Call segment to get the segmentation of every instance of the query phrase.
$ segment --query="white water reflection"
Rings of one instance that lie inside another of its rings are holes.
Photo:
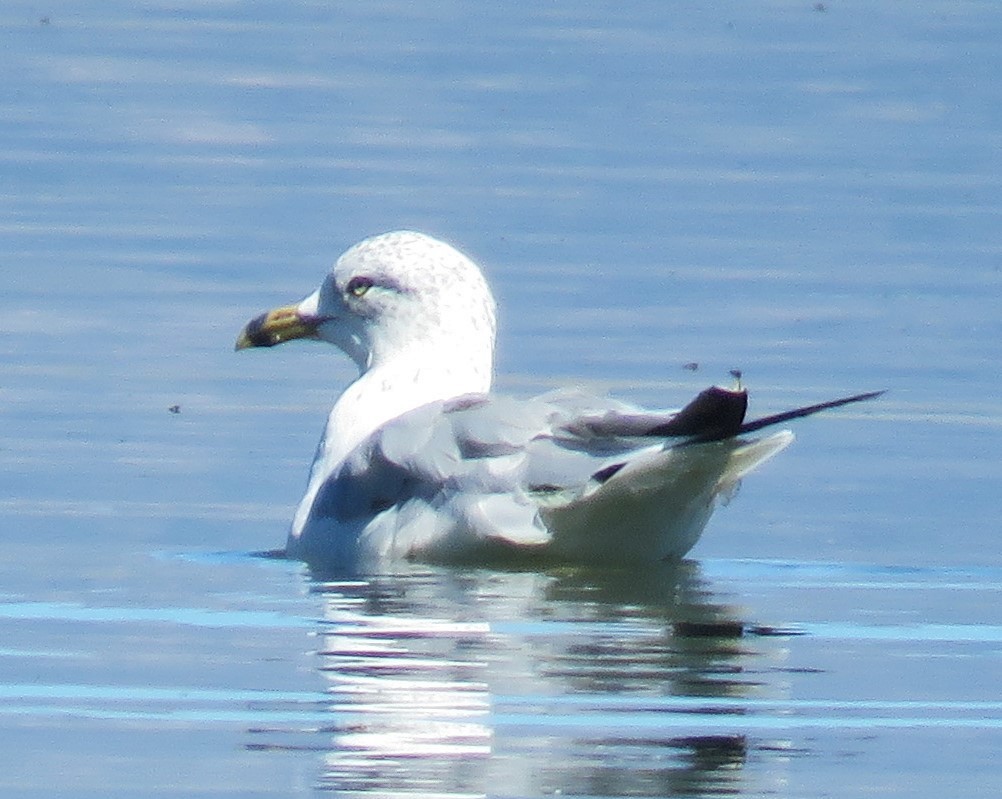
[[[716,722],[718,715],[741,717],[743,708],[677,704],[675,698],[747,697],[761,690],[760,680],[744,673],[762,655],[732,635],[734,626],[743,627],[731,608],[714,604],[693,564],[676,569],[659,569],[643,575],[620,574],[426,571],[356,582],[318,585],[325,602],[320,668],[329,682],[330,741],[320,782],[324,789],[385,795],[538,795],[542,794],[661,795],[665,792],[714,793],[739,779],[747,748],[745,732]],[[688,636],[672,633],[680,621],[703,625],[703,634]],[[706,629],[726,630],[724,637],[706,636]]]
[[[696,562],[639,573],[578,569],[531,572],[403,567],[399,573],[362,580],[312,583],[324,613],[317,629],[317,666],[327,689],[300,724],[278,724],[250,731],[255,750],[317,752],[316,788],[345,795],[404,796],[709,796],[782,792],[812,767],[833,768],[835,751],[862,749],[857,764],[878,779],[894,746],[908,747],[915,765],[931,755],[942,732],[959,742],[976,735],[997,741],[1002,733],[1002,702],[994,693],[999,628],[988,625],[976,636],[977,621],[994,612],[985,602],[999,590],[999,575],[989,569],[976,574],[952,570],[954,581],[969,581],[965,608],[956,608],[971,624],[910,624],[880,599],[928,593],[933,604],[951,592],[947,571],[764,562],[713,562],[713,578]],[[861,611],[845,622],[814,623],[799,605],[768,606],[804,592],[855,591]],[[984,672],[984,678],[959,686],[955,674],[963,662]],[[901,693],[878,673],[885,662],[897,662]],[[757,610],[741,609],[731,599],[756,596]],[[941,749],[944,762],[961,762],[968,755]]]
[[[305,582],[311,592],[292,600],[302,578],[293,564],[229,553],[161,558],[152,572],[190,586],[187,603],[158,606],[115,592],[87,602],[21,600],[7,595],[0,604],[1,662],[6,678],[0,688],[0,728],[65,730],[76,749],[33,749],[33,757],[59,761],[78,779],[89,760],[78,735],[122,736],[134,759],[143,743],[168,738],[176,745],[170,760],[245,775],[295,770],[317,791],[378,796],[686,795],[820,795],[808,775],[821,770],[833,784],[858,784],[936,763],[939,782],[962,775],[968,788],[981,783],[1002,737],[997,599],[1002,586],[998,569],[897,568],[780,561],[710,561],[638,573],[580,569],[531,572],[410,567],[374,579]],[[191,730],[208,735],[215,748],[203,752]],[[852,752],[853,778],[845,777],[844,752]],[[15,753],[29,744],[17,735],[8,741]],[[137,764],[132,779],[147,778]]]

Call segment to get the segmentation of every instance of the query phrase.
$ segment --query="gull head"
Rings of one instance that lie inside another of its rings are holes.
[[[364,240],[342,254],[316,291],[297,304],[282,306],[257,317],[247,324],[237,339],[236,348],[268,347],[296,339],[315,339],[332,343],[346,353],[358,366],[361,373],[385,367],[437,370],[443,364],[460,362],[461,368],[485,375],[489,386],[497,320],[493,296],[479,268],[467,257],[449,245],[424,234],[398,230]]]

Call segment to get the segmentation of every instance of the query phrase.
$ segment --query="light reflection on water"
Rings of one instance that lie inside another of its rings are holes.
[[[754,795],[781,790],[805,761],[829,769],[845,747],[918,746],[916,758],[929,757],[937,745],[921,738],[938,730],[954,738],[967,733],[998,741],[1002,729],[1002,702],[997,695],[1002,628],[986,623],[1002,584],[997,570],[922,569],[772,561],[709,561],[635,572],[582,569],[532,571],[404,566],[395,574],[359,579],[309,579],[303,599],[316,615],[230,590],[207,595],[204,606],[151,608],[109,603],[100,606],[10,601],[0,604],[0,626],[15,632],[26,621],[73,643],[60,651],[45,634],[0,650],[0,662],[29,664],[51,658],[63,679],[9,681],[0,688],[0,719],[81,719],[99,725],[233,728],[245,754],[258,758],[303,758],[315,790],[379,796],[526,796],[554,794],[589,796]],[[154,641],[183,632],[180,648],[213,653],[226,637],[250,682],[231,676],[218,687],[185,683],[187,672],[159,666],[140,679],[108,679],[95,662],[108,638]],[[279,651],[261,636],[292,633],[313,650],[308,659],[315,688],[266,687],[247,666],[257,649],[268,655]],[[287,592],[300,577],[295,565],[233,553],[194,553],[161,561],[213,571],[244,568],[276,577]],[[818,621],[795,597],[834,585],[849,593],[856,612]],[[946,596],[967,622],[957,624],[944,609],[932,623],[916,624],[886,600],[902,592],[946,609]],[[870,668],[895,664],[899,680],[871,679]],[[867,755],[861,767],[881,772]]]
[[[332,717],[309,747],[323,751],[321,788],[377,794],[529,796],[559,792],[565,795],[711,795],[768,792],[784,784],[789,757],[812,757],[819,730],[841,738],[939,728],[984,731],[1002,729],[1002,701],[995,699],[844,699],[816,696],[810,680],[824,677],[825,660],[802,666],[792,650],[830,643],[882,653],[886,639],[900,641],[915,656],[945,640],[988,642],[991,646],[967,655],[989,658],[1002,639],[999,628],[982,628],[979,637],[959,629],[947,640],[939,626],[845,624],[770,626],[720,597],[725,582],[709,581],[697,563],[686,563],[675,569],[655,569],[643,574],[570,570],[547,573],[428,571],[347,583],[318,583],[313,587],[325,604],[319,631],[319,667],[328,682],[326,709]],[[880,591],[922,584],[932,591],[941,575],[904,570],[742,563],[723,567],[740,579],[755,579],[755,572],[801,572],[802,585],[819,585],[819,575],[839,571],[846,582]],[[283,749],[283,736],[272,734],[268,746]]]
[[[580,573],[555,574],[476,572],[381,578],[362,584],[319,584],[325,607],[320,669],[328,679],[333,718],[321,785],[332,790],[490,795],[593,794],[599,784],[603,793],[656,795],[681,789],[703,793],[732,781],[745,756],[745,734],[705,728],[687,718],[717,711],[657,705],[659,696],[741,697],[757,690],[757,680],[743,677],[741,661],[756,656],[733,640],[673,637],[673,621],[730,621],[729,610],[710,601],[695,568],[686,567],[596,581]],[[650,705],[633,704],[639,696],[650,696]]]

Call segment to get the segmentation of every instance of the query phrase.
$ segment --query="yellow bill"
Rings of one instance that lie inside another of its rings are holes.
[[[291,340],[316,337],[317,320],[312,317],[305,317],[300,313],[298,305],[289,305],[273,309],[254,318],[241,331],[236,341],[235,350],[256,347],[271,347]]]

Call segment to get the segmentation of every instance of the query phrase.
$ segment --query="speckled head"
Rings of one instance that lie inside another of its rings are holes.
[[[356,339],[344,347],[343,331],[328,330],[326,321],[318,326],[318,335],[349,351],[358,346],[368,351],[368,365],[431,346],[449,347],[446,356],[473,346],[477,351],[493,353],[496,324],[495,301],[483,275],[475,263],[451,246],[424,234],[408,231],[397,231],[369,238],[352,247],[341,256],[318,292],[316,315],[323,320],[330,319],[336,327],[345,321]]]
[[[418,232],[396,231],[369,238],[351,247],[340,257],[318,290],[298,304],[275,309],[254,319],[238,338],[237,348],[272,345],[297,338],[316,338],[337,345],[357,363],[362,372],[391,362],[410,361],[430,367],[447,358],[461,368],[491,374],[496,327],[496,306],[490,288],[476,264],[450,245]]]

